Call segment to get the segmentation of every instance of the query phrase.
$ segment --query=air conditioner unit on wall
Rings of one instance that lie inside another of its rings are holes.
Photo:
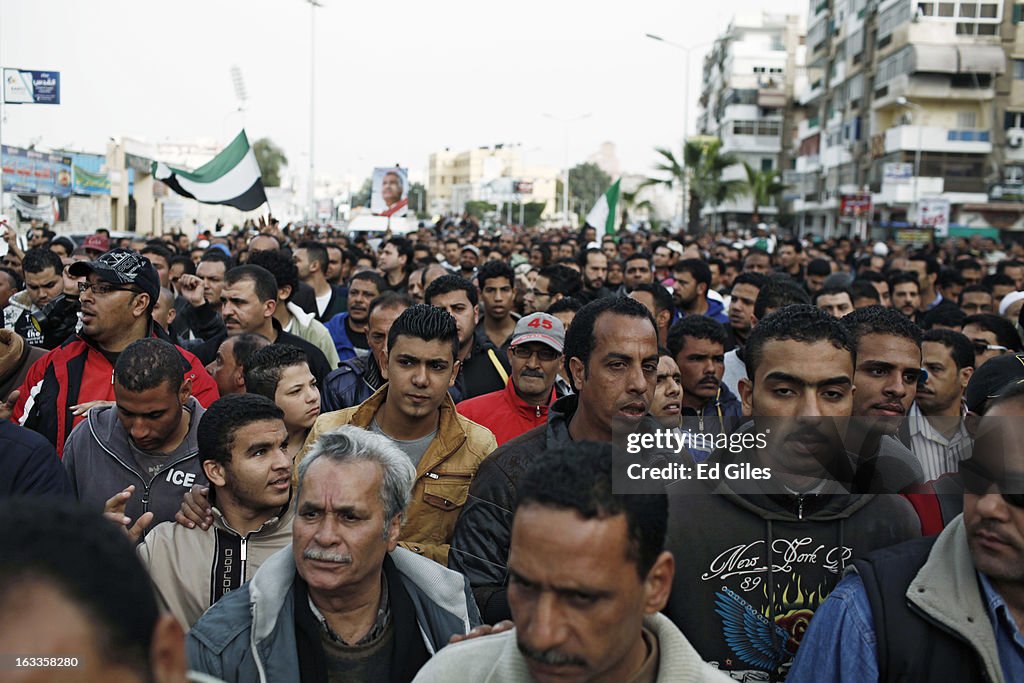
[[[1024,130],[1014,129],[1007,132],[1007,146],[1016,149],[1024,146]]]

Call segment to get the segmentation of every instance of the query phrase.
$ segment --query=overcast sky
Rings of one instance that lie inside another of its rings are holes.
[[[316,11],[316,174],[368,176],[373,166],[400,163],[422,178],[430,152],[447,147],[456,150],[499,143],[523,143],[527,162],[563,166],[565,126],[543,117],[544,113],[567,118],[589,113],[591,117],[571,125],[569,163],[582,160],[606,140],[614,142],[625,171],[647,172],[654,159],[653,146],[681,144],[684,101],[684,52],[643,37],[647,31],[688,46],[709,42],[722,32],[734,14],[770,7],[773,12],[806,14],[807,0],[631,0],[624,2],[561,0],[447,0],[372,2],[325,0]],[[304,0],[0,0],[0,62],[5,67],[61,71],[61,105],[4,105],[2,143],[23,146],[37,140],[39,149],[59,147],[102,153],[109,137],[134,136],[148,141],[211,138],[226,144],[243,124],[252,140],[267,135],[285,149],[291,168],[305,176],[309,149],[310,7]],[[706,46],[691,51],[690,121],[695,119],[702,56]],[[248,95],[247,112],[239,115],[230,71],[233,64],[241,69]]]

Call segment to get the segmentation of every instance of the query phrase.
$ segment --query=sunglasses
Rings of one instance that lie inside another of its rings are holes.
[[[979,355],[983,354],[987,351],[996,351],[1005,352],[1009,350],[1007,347],[999,345],[991,345],[984,343],[974,343],[973,346],[975,353]]]
[[[523,360],[528,359],[536,353],[539,360],[549,362],[559,358],[561,354],[549,347],[531,349],[521,345],[511,348],[511,353],[516,357]]]
[[[1012,474],[1005,473],[1000,476],[995,474],[973,459],[960,461],[959,472],[966,492],[976,495],[986,495],[995,484],[1003,499],[1009,504],[1015,507],[1024,508],[1024,475]]]

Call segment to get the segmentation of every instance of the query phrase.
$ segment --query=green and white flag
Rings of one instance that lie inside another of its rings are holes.
[[[243,211],[252,211],[267,202],[260,169],[253,151],[243,130],[225,149],[210,161],[194,171],[186,171],[155,160],[152,164],[152,173],[155,178],[163,182],[180,195],[194,199],[202,203],[228,205]]]
[[[604,228],[604,234],[616,234],[616,211],[619,198],[620,185],[621,179],[619,179],[601,196],[586,217],[586,224],[598,229]]]

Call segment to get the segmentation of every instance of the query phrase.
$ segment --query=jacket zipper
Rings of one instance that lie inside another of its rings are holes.
[[[803,520],[804,495],[797,495],[797,510],[798,520]]]

